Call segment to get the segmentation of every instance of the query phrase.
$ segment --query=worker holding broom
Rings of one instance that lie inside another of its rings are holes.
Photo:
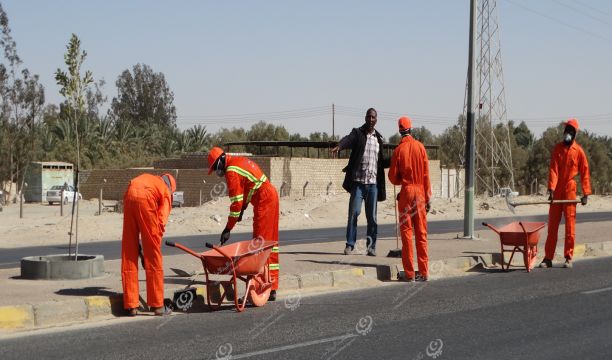
[[[429,175],[429,166],[427,154],[424,145],[411,136],[411,119],[407,117],[401,117],[398,121],[399,132],[402,137],[400,144],[394,151],[391,161],[388,177],[391,183],[395,185],[401,185],[401,190],[398,197],[400,216],[400,228],[402,244],[402,262],[406,281],[428,281],[427,221],[426,216],[430,209],[431,189]],[[414,228],[418,268],[418,276],[415,277],[415,272],[413,264],[413,257],[412,240],[413,230]]]
[[[276,300],[276,293],[279,283],[279,256],[278,237],[279,215],[279,197],[277,191],[256,163],[245,157],[231,156],[218,147],[213,147],[208,154],[209,175],[214,171],[219,176],[225,178],[231,203],[227,223],[221,235],[220,241],[221,245],[229,240],[231,231],[237,222],[242,220],[243,214],[249,203],[252,203],[254,215],[253,222],[253,239],[261,236],[264,240],[276,242],[268,261],[272,283],[272,289],[268,300],[272,301]]]
[[[571,268],[575,241],[575,229],[576,203],[553,204],[555,200],[576,200],[577,185],[574,179],[580,173],[583,195],[580,200],[582,206],[587,204],[588,196],[592,193],[591,189],[588,162],[584,151],[581,146],[577,144],[575,140],[579,125],[577,119],[571,119],[566,122],[562,141],[554,147],[551,157],[548,184],[548,193],[551,204],[549,209],[548,228],[548,233],[545,246],[545,257],[540,265],[541,268],[551,268],[558,237],[558,227],[563,213],[565,217],[565,234],[564,255],[565,259],[564,268]]]
[[[138,262],[139,254],[139,236],[142,243],[142,255],[141,260],[146,273],[147,305],[159,316],[168,314],[172,311],[164,306],[164,287],[161,243],[172,205],[172,195],[176,188],[175,178],[169,174],[158,176],[150,174],[143,174],[131,180],[123,199],[124,203],[124,212],[122,242],[122,257],[121,268],[123,291],[123,304],[128,316],[136,316],[139,305]]]

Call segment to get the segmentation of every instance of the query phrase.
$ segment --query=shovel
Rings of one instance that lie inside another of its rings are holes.
[[[581,203],[581,199],[571,200],[565,200],[531,201],[516,202],[512,200],[512,195],[508,194],[505,198],[509,210],[513,213],[515,213],[515,208],[518,206],[530,205],[553,204],[562,204]]]

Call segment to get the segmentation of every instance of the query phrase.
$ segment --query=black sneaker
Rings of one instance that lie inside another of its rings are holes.
[[[126,316],[133,317],[137,315],[138,315],[138,309],[136,308],[129,308],[131,309],[126,309]]]
[[[546,259],[547,258],[543,259],[539,266],[541,268],[552,268],[552,260]]]
[[[376,256],[376,252],[375,249],[368,249],[367,254],[367,256],[371,256],[375,257]]]
[[[420,275],[422,274],[417,274],[415,280],[417,281],[426,282],[428,281],[428,277],[426,276]]]
[[[347,255],[351,255],[353,252],[353,247],[349,246],[346,246],[344,250],[344,254]]]
[[[276,290],[271,290],[268,300],[269,301],[276,301]]]

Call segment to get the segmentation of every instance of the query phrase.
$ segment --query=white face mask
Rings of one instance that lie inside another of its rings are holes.
[[[568,133],[565,133],[564,136],[564,142],[568,144],[572,142],[572,135]]]

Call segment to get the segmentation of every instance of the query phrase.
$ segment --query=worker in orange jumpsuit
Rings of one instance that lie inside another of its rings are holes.
[[[407,117],[401,117],[398,121],[399,131],[402,137],[401,142],[394,151],[391,161],[388,177],[391,183],[395,185],[401,185],[401,190],[398,196],[400,219],[400,227],[402,243],[402,261],[406,281],[428,281],[428,264],[427,225],[426,214],[430,209],[431,190],[429,174],[429,166],[427,154],[424,145],[411,136],[411,119]],[[413,230],[414,228],[418,268],[418,276],[415,277],[415,272],[413,264],[413,255],[412,240]]]
[[[224,176],[227,184],[229,198],[231,202],[230,211],[227,222],[220,239],[221,245],[229,240],[230,233],[236,223],[242,220],[243,213],[250,202],[253,206],[254,217],[253,222],[253,238],[261,236],[264,240],[276,242],[268,261],[271,279],[273,283],[269,301],[275,301],[279,282],[279,258],[278,235],[279,213],[279,197],[277,191],[256,163],[245,157],[231,156],[218,147],[213,147],[208,154],[209,174],[215,171],[218,176]]]
[[[551,268],[558,236],[558,227],[563,213],[565,217],[565,242],[564,246],[565,268],[571,268],[575,241],[575,227],[576,203],[562,204],[554,204],[552,200],[575,200],[577,195],[577,187],[575,177],[580,174],[583,195],[581,199],[582,206],[587,204],[588,196],[592,193],[591,188],[588,162],[584,151],[581,146],[576,143],[575,138],[579,128],[578,120],[572,118],[566,122],[562,141],[554,147],[551,157],[548,184],[548,192],[551,203],[549,208],[548,231],[545,247],[545,257],[540,265],[541,268]]]
[[[171,209],[173,193],[176,189],[176,182],[174,177],[168,173],[158,176],[150,174],[143,174],[131,180],[124,196],[124,213],[122,243],[122,261],[121,265],[123,289],[123,302],[129,316],[136,316],[139,305],[138,260],[139,256],[139,236],[142,243],[143,259],[146,276],[147,304],[158,316],[169,314],[171,310],[164,306],[164,288],[161,246],[162,239]]]

